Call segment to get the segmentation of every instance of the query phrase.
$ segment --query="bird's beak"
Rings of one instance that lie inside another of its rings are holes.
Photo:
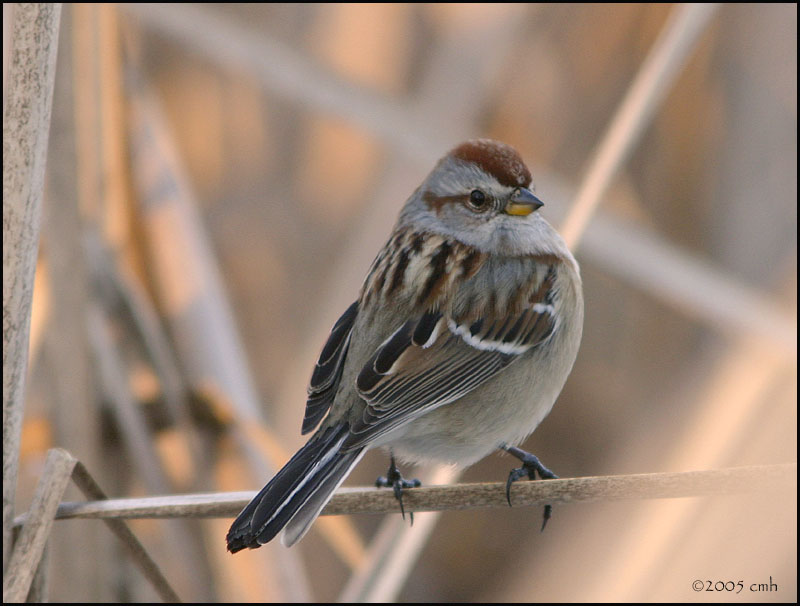
[[[519,188],[514,193],[509,200],[505,208],[504,212],[510,215],[519,216],[526,216],[539,209],[544,205],[528,188]]]

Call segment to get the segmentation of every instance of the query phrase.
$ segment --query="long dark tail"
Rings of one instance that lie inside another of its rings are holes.
[[[242,511],[232,525],[227,536],[227,545],[230,552],[235,553],[245,548],[256,548],[270,541],[285,527],[282,542],[287,546],[293,545],[303,536],[338,487],[364,453],[363,448],[340,452],[339,448],[349,433],[349,428],[345,423],[327,429],[311,438]]]

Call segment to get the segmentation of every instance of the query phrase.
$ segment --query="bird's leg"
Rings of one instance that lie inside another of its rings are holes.
[[[405,480],[397,468],[393,454],[392,454],[389,468],[386,477],[382,476],[377,479],[375,483],[376,487],[393,487],[394,495],[399,502],[402,516],[405,520],[405,516],[402,498],[402,489],[418,487],[422,484],[419,479]],[[410,512],[410,521],[413,526],[413,512]]]
[[[558,476],[542,464],[538,458],[534,455],[518,448],[503,444],[499,447],[518,459],[522,462],[522,466],[511,470],[506,485],[506,493],[509,506],[511,506],[510,492],[512,483],[527,475],[530,480],[535,480],[537,472],[541,479],[558,479]],[[541,529],[543,531],[552,514],[552,505],[546,504],[544,508],[543,521]]]

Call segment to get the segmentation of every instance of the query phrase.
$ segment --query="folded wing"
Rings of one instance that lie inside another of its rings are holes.
[[[400,425],[439,406],[455,401],[482,384],[529,350],[547,340],[555,329],[557,321],[552,304],[543,300],[495,322],[480,318],[467,323],[447,316],[438,311],[430,311],[403,324],[375,352],[361,370],[356,383],[358,391],[367,404],[362,416],[351,425],[350,434],[342,445],[342,449],[360,447]]]
[[[358,302],[353,302],[335,324],[315,366],[308,390],[308,396],[301,433],[306,434],[315,428],[331,407],[337,390],[350,341],[352,329],[358,313]]]

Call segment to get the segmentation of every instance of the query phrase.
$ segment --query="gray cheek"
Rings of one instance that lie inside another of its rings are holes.
[[[461,205],[457,207],[448,209],[442,213],[442,224],[449,234],[466,244],[484,249],[491,239],[496,227],[497,214],[492,209],[482,213],[474,213]]]

